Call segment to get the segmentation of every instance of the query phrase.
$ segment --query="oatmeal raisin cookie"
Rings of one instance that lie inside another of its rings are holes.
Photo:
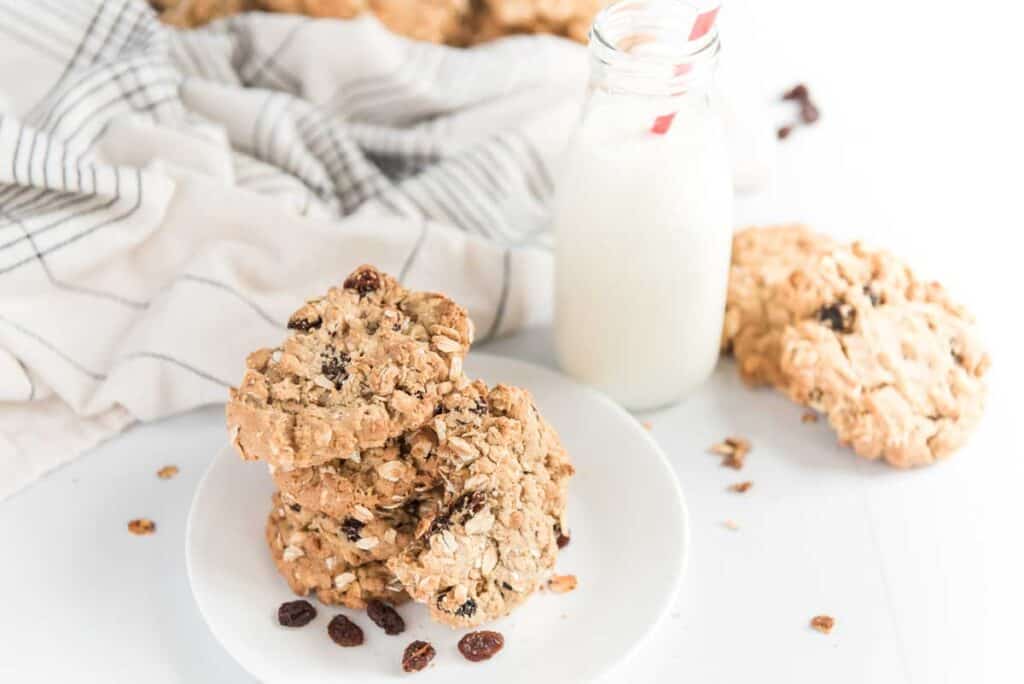
[[[455,627],[470,627],[504,616],[527,598],[550,577],[558,550],[558,530],[564,529],[566,489],[573,468],[553,429],[542,419],[527,391],[500,385],[488,391],[480,382],[445,398],[445,409],[418,437],[433,443],[445,487],[440,512],[420,518],[415,541],[387,564],[415,600],[426,603],[433,619]]]
[[[308,467],[347,457],[362,450],[385,446],[388,440],[420,427],[431,418],[442,397],[463,381],[462,363],[473,337],[472,325],[464,309],[441,294],[408,291],[387,275],[370,266],[360,266],[339,287],[333,288],[324,296],[310,301],[292,315],[287,326],[294,332],[279,348],[257,350],[246,359],[248,368],[238,389],[232,387],[226,413],[231,442],[245,460],[264,460],[278,468]]]
[[[981,343],[972,317],[951,299],[939,283],[919,281],[907,266],[888,253],[856,244],[836,249],[795,270],[777,286],[770,300],[797,322],[784,328],[779,339],[783,390],[794,400],[824,413],[841,441],[869,460],[881,458],[897,467],[925,465],[945,457],[961,446],[980,419],[985,398],[984,376],[990,361]]]

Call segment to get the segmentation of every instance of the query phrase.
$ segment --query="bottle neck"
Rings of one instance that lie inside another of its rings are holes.
[[[669,97],[706,92],[711,87],[720,49],[718,31],[713,25],[698,36],[694,36],[698,18],[692,6],[678,0],[620,0],[611,4],[596,17],[590,33],[589,48],[591,59],[591,86],[609,93],[655,97]]]

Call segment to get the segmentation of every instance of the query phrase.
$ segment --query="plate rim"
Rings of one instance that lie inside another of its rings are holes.
[[[657,456],[657,461],[670,476],[671,487],[679,507],[679,519],[682,530],[680,549],[681,560],[671,588],[656,617],[650,621],[643,631],[594,681],[605,681],[633,658],[637,652],[663,624],[679,596],[690,563],[691,545],[690,514],[680,478],[664,450],[654,438],[636,419],[634,415],[599,390],[583,384],[546,366],[503,355],[478,352],[473,355],[472,362],[482,358],[487,362],[517,366],[546,375],[554,376],[561,382],[571,383],[625,419],[625,424],[644,440]],[[190,503],[184,538],[186,574],[194,603],[210,634],[222,649],[247,673],[259,679],[259,674],[253,671],[228,648],[209,618],[201,600],[197,594],[193,554],[193,539],[195,531],[197,503],[209,484],[211,474],[226,452],[233,451],[230,442],[225,442],[210,461],[194,490]]]

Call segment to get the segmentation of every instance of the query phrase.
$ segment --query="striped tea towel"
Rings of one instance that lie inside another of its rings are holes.
[[[390,34],[371,17],[346,22],[256,14],[235,17],[193,32],[179,32],[159,24],[145,0],[0,0],[0,499],[128,425],[226,399],[226,388],[241,377],[246,352],[281,339],[288,314],[305,298],[324,291],[359,263],[371,262],[413,287],[444,290],[469,308],[481,340],[550,318],[550,254],[545,233],[545,209],[552,192],[553,167],[571,128],[586,77],[586,49],[560,39],[520,36],[466,51],[411,42]]]

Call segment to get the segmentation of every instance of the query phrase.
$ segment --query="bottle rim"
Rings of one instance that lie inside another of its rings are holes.
[[[718,30],[715,26],[696,39],[689,39],[693,24],[693,6],[680,0],[616,0],[596,15],[589,34],[589,49],[593,59],[609,76],[614,75],[616,82],[631,80],[633,85],[625,89],[654,94],[664,91],[677,92],[691,89],[710,79],[716,66],[721,47]]]

